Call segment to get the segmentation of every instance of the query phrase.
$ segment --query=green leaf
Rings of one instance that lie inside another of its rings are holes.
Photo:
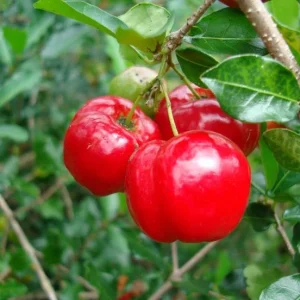
[[[229,273],[232,268],[232,263],[229,256],[228,252],[224,251],[222,251],[218,256],[218,260],[216,269],[215,270],[215,281],[218,285],[222,282],[226,275],[227,274]]]
[[[285,168],[292,171],[299,172],[300,170],[300,135],[294,132],[287,129],[273,129],[264,133],[263,137],[266,143],[269,147],[273,153],[277,161]]]
[[[295,274],[293,275],[284,277],[280,279],[272,284],[267,288],[266,288],[260,296],[259,300],[272,300],[276,299],[285,300],[297,300],[299,299],[300,291],[300,274]]]
[[[189,80],[199,86],[204,86],[200,79],[202,73],[213,66],[217,65],[217,61],[212,57],[202,52],[195,48],[184,45],[176,50],[176,54],[177,58],[182,70]]]
[[[293,232],[292,243],[298,250],[299,253],[300,234],[300,224],[299,222],[295,224],[293,228]]]
[[[262,41],[257,35],[255,30],[244,14],[240,11],[229,8],[226,8],[212,13],[202,18],[191,30],[189,35],[184,39],[184,41],[193,45],[201,51],[208,54],[224,59],[229,56],[233,55],[251,53],[262,55],[265,55],[267,52]]]
[[[20,29],[16,27],[4,27],[3,30],[4,35],[6,39],[9,43],[13,51],[17,54],[21,54],[23,51],[25,47],[27,39],[27,32],[24,30]]]
[[[48,31],[50,27],[54,24],[55,20],[55,16],[54,15],[44,14],[38,21],[34,22],[31,23],[29,28],[28,29],[28,35],[26,47],[28,48],[39,41]]]
[[[152,242],[146,240],[136,236],[136,234],[126,233],[126,238],[133,253],[154,263],[157,267],[161,267],[165,265],[165,263],[159,252],[154,246]]]
[[[0,61],[4,63],[4,64],[11,65],[12,63],[12,58],[9,50],[8,43],[5,38],[2,29],[0,29]]]
[[[64,220],[64,204],[62,200],[63,199],[52,197],[45,201],[40,205],[37,208],[38,210],[45,219],[47,219]]]
[[[122,72],[127,68],[126,63],[121,53],[120,52],[120,46],[117,40],[109,36],[105,36],[106,52],[105,50],[106,53],[110,58],[112,62],[112,66],[114,73],[118,74]]]
[[[73,52],[76,48],[82,42],[84,37],[88,31],[86,27],[78,26],[70,27],[63,31],[55,33],[49,38],[42,51],[41,56],[48,59],[51,58],[55,58],[62,54]],[[65,41],[62,44],[61,41]]]
[[[23,274],[26,273],[31,270],[31,262],[26,252],[21,248],[17,248],[14,252],[11,253],[10,261],[10,265],[11,267],[15,272]]]
[[[245,279],[243,275],[243,270],[241,269],[235,269],[226,276],[221,285],[221,291],[223,291],[223,290],[227,293],[241,295],[241,291],[242,291],[246,288],[246,284]]]
[[[0,107],[6,103],[11,100],[16,96],[21,93],[32,89],[38,85],[40,81],[42,73],[41,72],[41,68],[40,63],[38,59],[33,58],[25,62],[21,65],[18,68],[13,74],[0,88]]]
[[[272,8],[272,15],[276,20],[277,21],[283,25],[285,25],[292,28],[299,28],[299,4],[295,1],[297,0],[284,0],[286,1],[278,0],[272,0],[271,4]]]
[[[280,24],[279,23],[278,27],[280,31],[283,35],[286,41],[291,48],[295,50],[298,54],[299,56],[300,46],[300,31],[286,27]]]
[[[117,214],[119,209],[120,203],[120,198],[118,193],[114,194],[112,194],[108,196],[102,197],[101,198],[101,206],[103,209],[104,213],[104,217],[108,220],[110,220],[114,218]]]
[[[273,154],[266,144],[263,138],[261,137],[260,136],[259,147],[265,176],[266,180],[266,186],[268,190],[272,189],[274,186],[276,182],[279,170],[279,166]]]
[[[22,127],[14,124],[10,125],[11,124],[2,124],[4,125],[0,125],[0,139],[6,139],[11,140],[18,143],[23,143],[27,141],[29,137],[28,131]]]
[[[204,73],[201,78],[204,83],[213,91],[225,112],[237,119],[247,122],[253,123],[269,121],[275,121],[279,123],[283,123],[295,119],[300,108],[297,101],[300,99],[300,89],[296,79],[291,71],[278,62],[270,58],[253,55],[243,55],[230,58]]]
[[[10,279],[2,283],[0,283],[0,300],[6,300],[12,297],[15,297],[24,295],[27,291],[27,287],[23,284],[20,283],[14,279]]]
[[[110,225],[107,230],[107,246],[104,251],[102,255],[103,259],[107,262],[111,262],[115,264],[118,264],[123,267],[128,267],[130,262],[130,252],[127,239],[126,238],[124,233],[120,228],[113,225]]]
[[[104,275],[107,275],[101,272],[96,268],[95,267],[92,262],[90,263],[86,263],[85,266],[85,277],[93,286],[97,288],[97,289],[101,295],[101,299],[107,300],[116,299],[116,289],[112,287],[112,281]]]
[[[272,223],[274,223],[274,213],[271,207],[263,204],[261,203],[250,203],[248,207],[247,208],[244,218],[250,222],[252,226],[255,231],[259,232],[267,230]]]
[[[284,211],[283,218],[285,221],[294,222],[300,222],[300,207],[298,204],[297,206],[287,209]]]
[[[278,183],[280,181],[279,185],[276,188],[276,193],[280,193],[285,191],[289,189],[293,186],[300,183],[300,173],[283,170],[281,167],[280,174],[280,175],[278,179]]]
[[[130,44],[145,52],[149,51],[151,52],[156,50],[158,46],[162,44],[173,23],[173,19],[168,11],[164,8],[160,6],[149,3],[139,3],[123,15],[119,17],[128,27],[119,27],[117,34],[117,38],[120,43],[126,44]]]
[[[79,1],[47,0],[40,0],[34,4],[34,8],[40,9],[70,18],[80,22],[91,26],[97,28],[97,29],[115,37],[116,33],[119,28],[126,28],[126,25],[118,18],[110,14],[96,6],[90,4],[83,1]]]
[[[253,300],[257,300],[259,297],[262,291],[266,288],[273,282],[281,277],[281,271],[275,268],[272,269],[264,270],[260,267],[256,265],[248,265],[244,270],[244,276],[246,277],[247,285],[247,293],[250,299]]]

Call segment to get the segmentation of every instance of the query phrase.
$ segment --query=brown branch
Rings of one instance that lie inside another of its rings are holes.
[[[81,284],[84,288],[93,293],[98,294],[98,292],[96,288],[89,282],[84,278],[81,276],[76,276],[76,281]],[[57,265],[58,269],[65,273],[69,273],[71,271],[68,268],[62,265]]]
[[[271,15],[260,0],[237,0],[240,7],[250,21],[257,32],[262,39],[265,45],[272,57],[276,59],[282,63],[292,71],[295,75],[300,86],[300,68],[297,63],[289,47],[282,36],[273,20]]]
[[[167,281],[151,296],[150,296],[149,300],[158,300],[168,291],[172,288],[172,282],[180,280],[181,277],[192,268],[211,251],[216,245],[219,241],[215,241],[217,242],[212,242],[208,244],[205,246],[188,261],[180,268],[178,269],[176,273],[173,272]]]
[[[169,54],[173,51],[181,44],[184,37],[190,30],[198,21],[200,18],[207,10],[212,4],[215,0],[205,0],[203,4],[188,18],[186,23],[178,30],[170,34],[168,40],[164,46],[163,50],[162,48],[162,53],[160,53],[155,56],[155,60],[159,61],[161,60],[163,55]]]
[[[283,226],[282,225],[281,221],[276,213],[277,212],[274,212],[274,216],[277,224],[277,229],[278,231],[281,235],[286,245],[289,252],[292,256],[294,256],[296,252],[295,251]]]
[[[73,203],[71,197],[67,188],[64,184],[62,184],[61,191],[62,198],[65,204],[66,212],[66,214],[69,220],[72,220],[74,218]]]
[[[4,281],[7,277],[9,277],[12,271],[11,268],[7,268],[4,272],[0,273],[0,283]]]
[[[39,278],[41,285],[49,300],[57,300],[57,298],[54,290],[39,261],[35,254],[35,250],[30,243],[21,227],[14,217],[14,215],[12,211],[7,204],[4,198],[0,194],[0,207],[8,220],[12,228],[16,234],[24,250],[32,261],[32,266],[34,270]]]
[[[173,273],[177,273],[178,269],[179,269],[178,258],[178,243],[176,241],[171,244],[172,261],[173,269]]]
[[[1,255],[4,255],[6,251],[7,243],[8,240],[8,236],[10,232],[10,226],[8,223],[7,226],[5,226],[4,232],[2,238],[0,251]]]

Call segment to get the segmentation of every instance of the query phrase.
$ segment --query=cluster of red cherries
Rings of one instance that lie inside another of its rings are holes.
[[[64,143],[64,161],[67,168],[77,181],[95,195],[102,196],[118,192],[125,192],[129,211],[137,226],[147,235],[156,241],[169,243],[178,240],[185,242],[197,242],[212,241],[224,238],[237,227],[246,209],[250,190],[251,174],[246,155],[250,154],[257,145],[259,137],[259,126],[255,124],[246,124],[232,118],[224,112],[210,90],[193,86],[201,98],[197,100],[187,86],[183,85],[178,87],[169,94],[175,122],[180,135],[173,135],[168,116],[166,100],[161,101],[153,121],[139,108],[135,109],[129,125],[125,125],[125,121],[134,104],[130,101],[117,96],[104,96],[88,101],[75,115],[66,133]]]

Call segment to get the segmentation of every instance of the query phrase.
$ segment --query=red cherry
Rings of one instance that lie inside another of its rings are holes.
[[[123,191],[126,168],[129,158],[136,148],[146,142],[160,138],[159,130],[157,125],[139,109],[135,110],[131,123],[131,128],[126,128],[123,124],[133,104],[131,101],[115,96],[104,96],[92,100],[86,103],[77,113],[74,117],[66,133],[64,141],[64,161],[66,166],[77,182],[84,186],[94,194],[98,196],[102,196],[121,191]]]
[[[221,0],[219,1],[227,5],[228,6],[232,7],[237,8],[239,7],[237,2],[234,0]],[[270,0],[262,0],[262,2],[266,2]]]
[[[228,138],[237,144],[246,155],[249,155],[256,147],[259,139],[260,129],[258,124],[254,124],[244,123],[229,116],[221,109],[220,105],[210,90],[205,89],[195,86],[194,87],[198,94],[209,99],[203,99],[195,100],[192,94],[186,86],[180,86],[169,94],[172,105],[173,114],[177,128],[180,133],[196,129],[213,131],[221,134]],[[165,99],[161,101],[155,120],[160,129],[163,139],[167,140],[173,137],[173,134],[170,126]]]
[[[196,130],[184,133],[166,142],[160,141],[153,141],[144,145],[135,152],[128,165],[125,183],[125,189],[129,210],[135,222],[144,233],[156,241],[170,243],[176,240],[184,242],[199,242],[212,241],[224,238],[237,227],[246,209],[250,190],[251,175],[249,165],[246,158],[240,149],[232,142],[223,136],[213,132]]]

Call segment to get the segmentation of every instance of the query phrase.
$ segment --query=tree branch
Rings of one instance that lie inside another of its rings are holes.
[[[163,50],[162,48],[162,53],[157,54],[154,58],[156,61],[160,61],[162,59],[162,55],[165,54],[169,54],[173,51],[181,44],[184,37],[189,31],[198,21],[200,18],[212,4],[215,0],[204,0],[204,3],[188,18],[186,23],[178,30],[170,34],[168,40],[164,46]]]
[[[20,208],[15,211],[15,215],[16,215],[27,212],[28,211],[34,208],[39,205],[45,201],[57,192],[63,185],[63,180],[60,178],[58,178],[56,182],[45,191],[36,201],[32,202],[27,205]]]
[[[295,75],[300,86],[300,68],[297,63],[289,47],[282,36],[277,27],[270,14],[260,0],[237,0],[240,7],[250,21],[257,32],[262,39],[271,56],[279,61],[289,68]]]
[[[278,231],[281,235],[286,245],[289,252],[292,256],[294,256],[296,252],[295,251],[283,226],[276,212],[274,212],[274,216],[277,224],[277,229]]]
[[[176,241],[171,244],[172,260],[173,269],[173,273],[177,273],[178,269],[179,269],[178,258],[178,249],[177,245],[178,246]]]
[[[187,272],[192,268],[211,251],[219,242],[220,241],[216,241],[210,243],[205,246],[188,261],[180,268],[178,269],[176,273],[173,272],[167,281],[151,296],[150,296],[149,300],[159,300],[166,292],[172,288],[172,281],[177,281]]]
[[[8,220],[12,228],[16,234],[25,252],[27,253],[33,264],[32,266],[34,270],[38,276],[42,287],[47,296],[51,300],[57,300],[57,298],[54,290],[39,261],[36,256],[34,248],[32,247],[25,234],[21,227],[14,217],[14,215],[12,211],[7,204],[4,198],[0,194],[0,207],[3,211],[4,214]]]

